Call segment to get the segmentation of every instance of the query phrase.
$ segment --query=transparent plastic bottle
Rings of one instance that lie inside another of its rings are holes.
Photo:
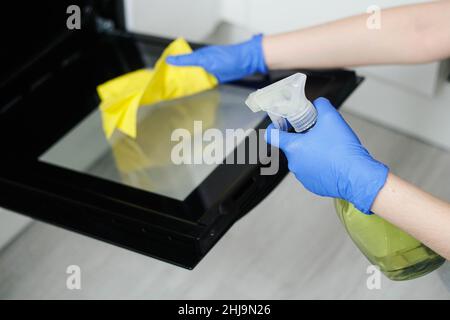
[[[417,240],[408,234],[376,215],[366,215],[358,210],[349,202],[339,199],[335,199],[335,205],[339,217],[353,241],[373,265],[377,265],[384,274],[389,278],[393,280],[407,280],[416,278],[424,275],[436,269],[444,263],[445,259],[440,256]]]
[[[250,94],[245,103],[253,112],[266,111],[277,129],[288,131],[288,121],[296,132],[303,132],[309,129],[315,124],[317,117],[317,112],[314,106],[306,97],[304,92],[306,81],[306,75],[301,73],[296,73]]]

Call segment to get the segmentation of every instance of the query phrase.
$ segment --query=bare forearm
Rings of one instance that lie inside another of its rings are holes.
[[[434,197],[396,176],[390,173],[385,185],[379,193],[373,204],[372,209],[373,212],[405,231],[447,259],[450,259],[450,204]]]
[[[369,29],[366,24],[368,15],[364,14],[309,28],[283,34],[266,36],[263,41],[263,47],[267,65],[272,69],[279,69],[296,67],[305,68],[328,68],[378,64],[422,63],[440,59],[450,56],[450,1],[446,0],[429,3],[406,6],[383,10],[381,12],[381,29]]]

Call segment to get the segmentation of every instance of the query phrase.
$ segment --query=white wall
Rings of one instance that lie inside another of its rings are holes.
[[[125,3],[127,26],[128,29],[138,32],[147,33],[175,38],[175,37],[182,36],[191,41],[199,41],[207,36],[208,34],[220,20],[221,0],[196,0],[192,1],[174,0],[126,0]]]
[[[404,87],[397,86],[380,77],[375,77],[368,75],[363,83],[346,102],[343,109],[362,116],[376,122],[416,137],[424,141],[441,147],[450,150],[450,83],[446,83],[438,87],[437,92],[432,98],[428,96],[411,89]]]
[[[267,34],[281,32],[309,26],[364,12],[371,5],[376,4],[382,8],[428,1],[404,0],[329,0],[305,1],[297,0],[204,0],[200,1],[172,0],[168,1],[162,0],[126,0],[130,19],[129,27],[133,30],[173,37],[181,35],[191,40],[200,41],[211,41],[211,33],[218,34],[227,41],[240,40],[238,32],[234,32],[232,37],[224,37],[222,32],[215,32],[217,27],[225,22],[236,27],[246,35],[258,32]],[[448,130],[450,118],[450,103],[447,96],[448,84],[438,80],[443,65],[437,62],[414,66],[384,66],[357,68],[357,72],[364,75],[367,79],[345,106],[346,110],[358,113],[363,116],[446,148],[450,149],[450,136]],[[236,30],[231,28],[227,25],[228,30]]]

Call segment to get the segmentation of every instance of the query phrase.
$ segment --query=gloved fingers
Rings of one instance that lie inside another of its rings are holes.
[[[166,58],[166,62],[172,65],[179,66],[202,66],[202,62],[201,62],[197,53],[193,52],[194,53],[179,55],[173,56],[169,56]]]
[[[318,118],[319,118],[323,115],[329,113],[337,113],[337,111],[334,107],[329,100],[323,97],[318,97],[313,103],[317,110],[318,114]]]
[[[330,133],[336,130],[342,134],[346,133],[346,136],[349,137],[357,143],[359,144],[361,143],[359,139],[352,129],[345,120],[339,112],[333,106],[328,99],[324,98],[319,98],[314,101],[314,105],[315,105],[318,112],[318,119],[317,124],[318,130]]]
[[[275,135],[279,135],[279,130],[274,127],[273,123],[272,123],[266,128],[265,135],[265,140],[267,143],[272,145],[276,147],[279,147],[279,139],[275,137],[277,136]]]
[[[299,135],[294,133],[291,133],[277,129],[272,122],[267,128],[265,134],[265,138],[266,142],[274,146],[283,150],[285,149],[292,139],[299,139],[303,138]]]

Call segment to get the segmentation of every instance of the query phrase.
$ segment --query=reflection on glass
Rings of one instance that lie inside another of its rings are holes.
[[[134,187],[180,200],[185,199],[214,169],[218,165],[194,164],[187,164],[175,165],[171,159],[172,148],[180,142],[171,141],[172,131],[182,128],[188,130],[194,139],[194,121],[202,121],[202,129],[217,128],[224,133],[226,129],[238,128],[247,129],[254,128],[266,116],[261,113],[253,113],[244,105],[244,101],[251,90],[230,86],[220,86],[219,88],[188,97],[160,103],[139,108],[137,138],[133,139],[116,130],[109,142],[105,139],[102,129],[99,111],[96,110],[39,158],[42,161],[124,184]],[[199,148],[204,148],[206,143],[193,146]],[[203,150],[190,150],[194,153]]]

